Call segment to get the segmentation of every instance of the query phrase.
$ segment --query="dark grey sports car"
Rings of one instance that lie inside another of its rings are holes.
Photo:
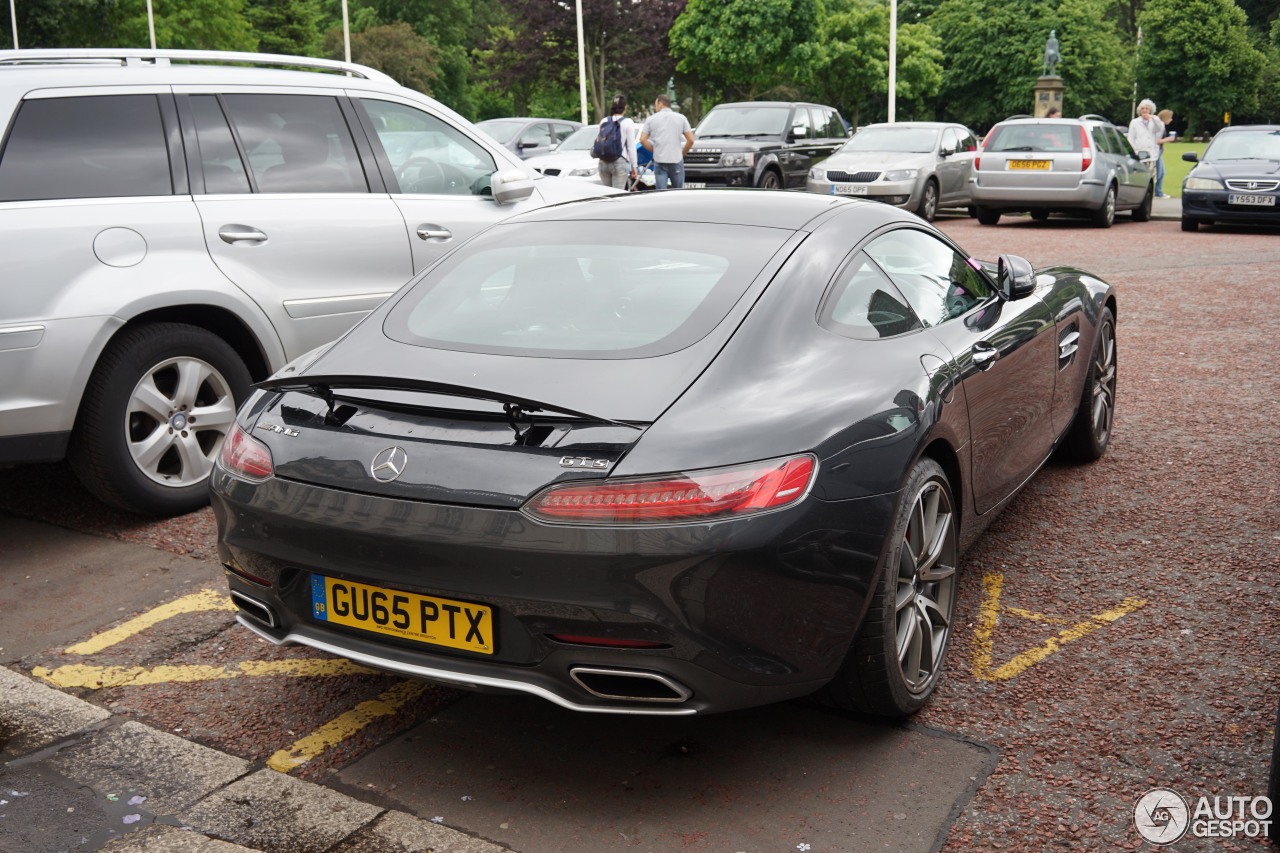
[[[1102,455],[1111,435],[1116,377],[1115,296],[1107,283],[1065,266],[1035,271],[1019,257],[977,262],[919,217],[884,205],[805,194],[712,190],[612,197],[529,212],[483,232],[411,282],[337,343],[304,357],[263,383],[242,409],[211,480],[221,556],[242,624],[275,643],[300,643],[399,673],[468,688],[524,691],[580,711],[677,715],[758,705],[819,692],[838,706],[890,717],[920,708],[937,684],[951,632],[959,555],[1059,445],[1086,461]]]

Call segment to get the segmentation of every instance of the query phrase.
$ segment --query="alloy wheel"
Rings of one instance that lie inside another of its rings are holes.
[[[194,357],[177,357],[158,363],[140,378],[129,397],[125,415],[125,428],[129,453],[140,471],[152,481],[171,487],[181,487],[196,484],[208,476],[221,443],[234,421],[236,406],[230,385],[220,372],[207,362]]]
[[[1097,442],[1105,443],[1111,430],[1115,404],[1116,384],[1116,352],[1114,328],[1110,323],[1106,323],[1099,330],[1099,339],[1094,354],[1091,414],[1094,437]]]
[[[918,695],[929,691],[939,674],[949,637],[955,597],[955,574],[958,550],[953,508],[948,490],[935,479],[926,483],[916,495],[905,531],[898,568],[896,599],[896,649],[904,684],[911,693]]]

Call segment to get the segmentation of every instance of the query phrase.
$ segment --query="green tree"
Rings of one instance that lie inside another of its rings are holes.
[[[887,119],[889,8],[876,0],[845,0],[830,7],[819,28],[819,47],[810,91],[817,100],[835,106],[855,125]],[[901,116],[931,116],[931,104],[942,82],[942,56],[939,39],[926,23],[902,23],[898,29],[897,60],[897,106]]]
[[[1259,83],[1265,56],[1252,44],[1245,14],[1232,0],[1149,0],[1138,21],[1144,31],[1144,41],[1137,69],[1140,91],[1188,117],[1194,127],[1217,123],[1225,112],[1248,113],[1257,109]]]
[[[157,48],[244,51],[258,50],[258,40],[245,15],[245,0],[152,0]],[[150,46],[145,0],[127,0],[117,6],[121,14],[118,45]]]
[[[1127,112],[1131,84],[1127,57],[1131,54],[1113,20],[1106,16],[1105,0],[946,0],[927,21],[941,38],[947,71],[940,89],[939,102],[941,114],[981,129],[1011,114],[1032,112],[1034,82],[1043,72],[1043,50],[1050,31],[1056,31],[1062,59],[1055,72],[1063,78],[1065,110],[1070,114],[1103,113],[1120,120]]]
[[[672,55],[676,58],[678,71],[696,75],[703,82],[721,90],[724,95],[754,99],[764,93],[781,90],[809,77],[811,66],[817,55],[818,21],[821,9],[820,0],[689,0],[686,10],[676,19],[669,36]]]
[[[438,78],[438,50],[428,40],[416,34],[408,23],[398,22],[393,24],[379,25],[351,34],[352,61],[378,69],[391,76],[404,86],[431,95],[433,82]],[[325,37],[325,51],[330,56],[341,57],[343,52],[342,33],[340,29],[329,30]]]
[[[323,39],[321,25],[323,15],[318,0],[249,0],[245,14],[258,38],[260,51],[268,53],[309,56],[318,56],[321,52]]]

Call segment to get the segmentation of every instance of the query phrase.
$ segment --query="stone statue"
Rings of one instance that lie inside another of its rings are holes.
[[[1056,30],[1051,30],[1051,34],[1046,43],[1043,56],[1044,66],[1044,76],[1049,76],[1054,75],[1056,66],[1060,62],[1061,58],[1059,50],[1059,44],[1056,38]]]

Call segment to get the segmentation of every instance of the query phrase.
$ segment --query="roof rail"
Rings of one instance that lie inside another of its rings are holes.
[[[1034,118],[1034,116],[1027,114],[1014,114],[1006,117],[1005,121],[1011,120],[1024,119]]]
[[[145,64],[168,65],[174,62],[197,64],[242,64],[340,71],[360,78],[398,84],[393,78],[378,70],[362,65],[335,60],[296,56],[226,51],[110,48],[59,49],[44,49],[0,50],[0,66],[64,64],[97,64],[110,63],[124,66]]]
[[[1094,120],[1112,123],[1110,119],[1099,114],[1084,114],[1079,117],[1079,120]]]

